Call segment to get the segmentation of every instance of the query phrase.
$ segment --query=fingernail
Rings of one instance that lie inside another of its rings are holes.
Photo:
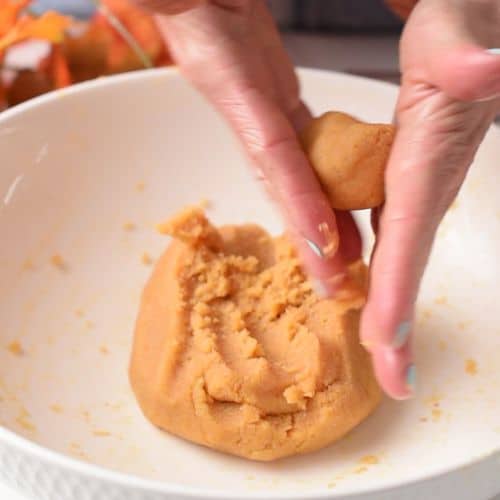
[[[396,330],[395,336],[392,342],[392,347],[395,349],[399,349],[407,343],[411,330],[412,325],[411,321],[404,321],[399,324]]]
[[[317,280],[312,280],[312,287],[317,296],[323,299],[328,297],[328,293],[327,289],[323,283],[321,281]]]
[[[415,392],[416,384],[416,368],[414,364],[412,364],[408,366],[406,373],[406,385],[408,389],[412,394]]]
[[[315,240],[309,238],[303,235],[302,236],[309,247],[314,253],[317,256],[323,259],[328,259],[334,256],[337,252],[339,245],[339,238],[337,232],[332,230],[326,222],[323,222],[318,225],[318,234],[315,238]],[[321,239],[321,243],[317,242]]]
[[[325,244],[321,249],[322,256],[326,258],[333,257],[337,252],[339,245],[339,237],[338,232],[332,230],[326,222],[323,222],[318,225],[318,230],[324,238]]]
[[[306,242],[309,247],[318,257],[323,258],[323,254],[321,248],[321,247],[311,240],[307,238],[304,238]]]
[[[498,77],[494,77],[488,86],[488,88],[484,91],[485,97],[476,100],[475,102],[486,102],[500,98],[500,91],[499,93],[500,83]],[[491,48],[486,50],[488,54],[496,56],[500,56],[500,48]]]

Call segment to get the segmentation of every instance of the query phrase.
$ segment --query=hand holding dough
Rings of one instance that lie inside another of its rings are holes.
[[[144,291],[136,327],[130,374],[132,386],[144,414],[158,427],[189,440],[218,450],[256,460],[269,460],[319,449],[339,439],[371,413],[380,401],[380,391],[373,373],[369,356],[358,342],[360,311],[366,296],[366,267],[361,261],[349,267],[350,278],[334,299],[321,300],[313,291],[301,268],[293,247],[285,237],[274,239],[258,226],[250,225],[214,228],[200,209],[192,208],[184,211],[162,227],[162,231],[175,239],[158,263]],[[393,126],[365,124],[343,113],[328,113],[312,122],[302,135],[303,145],[334,207],[343,211],[379,206],[384,198],[383,179],[385,166],[394,134]]]
[[[372,208],[382,205],[384,199],[384,173],[395,133],[395,127],[387,124],[371,124],[362,122],[346,114],[338,112],[328,112],[313,120],[301,135],[302,145],[334,209],[343,210],[352,210]]]

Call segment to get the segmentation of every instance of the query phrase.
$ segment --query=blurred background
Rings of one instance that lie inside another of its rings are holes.
[[[6,0],[0,0],[0,109],[14,105],[36,95],[95,77],[152,66],[173,64],[151,17],[133,6],[129,0]],[[283,35],[284,43],[296,65],[341,71],[397,83],[399,79],[398,64],[398,42],[403,24],[402,20],[415,2],[410,0],[268,0],[269,6]],[[53,16],[55,10],[60,17]]]
[[[287,30],[329,30],[333,29],[351,32],[361,30],[376,32],[399,31],[401,24],[400,20],[379,0],[268,0],[268,4],[281,28]],[[95,8],[90,0],[39,0],[33,3],[33,9],[39,12],[50,9],[59,10],[64,13],[78,16],[83,18],[89,17]]]
[[[398,43],[403,24],[400,18],[388,7],[388,3],[381,0],[270,0],[269,5],[283,34],[285,44],[296,65],[342,71],[394,82],[399,82],[398,61]],[[400,6],[405,1],[390,3]]]

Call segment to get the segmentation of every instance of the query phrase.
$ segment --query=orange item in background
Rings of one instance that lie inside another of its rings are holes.
[[[50,44],[50,55],[40,61],[36,68],[19,71],[8,84],[0,83],[0,110],[7,105],[13,105],[51,90],[65,87],[73,83],[111,74],[140,69],[151,66],[160,66],[172,63],[167,49],[151,15],[125,0],[103,0],[101,7],[86,26],[56,12],[48,12],[36,18],[24,10],[31,2],[27,0],[0,0],[0,70],[7,50],[14,45],[30,40],[43,40]],[[132,38],[132,43],[117,27],[119,23]],[[142,57],[137,53],[142,50]]]
[[[2,37],[9,32],[11,28],[15,25],[21,12],[31,3],[31,0],[0,0],[0,37]]]
[[[4,50],[13,45],[29,39],[45,40],[53,44],[59,44],[64,40],[66,31],[71,23],[71,19],[54,12],[48,12],[37,18],[29,16],[22,16],[16,23],[0,40],[0,51]]]
[[[408,18],[416,4],[418,3],[418,0],[385,0],[385,2],[392,11],[400,17],[405,20]]]
[[[167,56],[165,45],[152,16],[141,9],[132,5],[126,0],[103,0],[103,4],[117,17],[137,42],[154,65],[164,62],[172,62]],[[109,19],[102,12],[98,12],[95,17],[94,25],[102,25],[107,29],[111,36],[107,60],[109,73],[115,73],[143,68],[143,63],[125,40],[112,26]]]

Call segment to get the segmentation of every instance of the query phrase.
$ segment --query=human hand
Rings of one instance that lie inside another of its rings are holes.
[[[438,225],[459,190],[478,147],[499,108],[500,86],[500,56],[485,49],[500,47],[500,2],[493,0],[420,0],[407,22],[400,45],[402,82],[396,113],[398,129],[386,173],[386,201],[379,221],[376,215],[374,221],[378,231],[376,248],[372,259],[370,290],[361,325],[362,340],[372,354],[378,380],[389,395],[401,399],[411,396],[415,378],[415,369],[412,363],[411,337],[414,306],[420,283]]]
[[[233,128],[281,211],[300,251],[304,266],[317,285],[316,289],[326,295],[335,293],[345,275],[346,264],[359,258],[361,251],[361,240],[356,226],[349,212],[334,213],[298,141],[297,134],[312,117],[300,99],[298,82],[292,65],[283,47],[273,20],[263,0],[215,0],[203,2],[196,0],[145,0],[137,3],[154,10],[158,13],[158,22],[174,58],[183,72],[225,117]]]

